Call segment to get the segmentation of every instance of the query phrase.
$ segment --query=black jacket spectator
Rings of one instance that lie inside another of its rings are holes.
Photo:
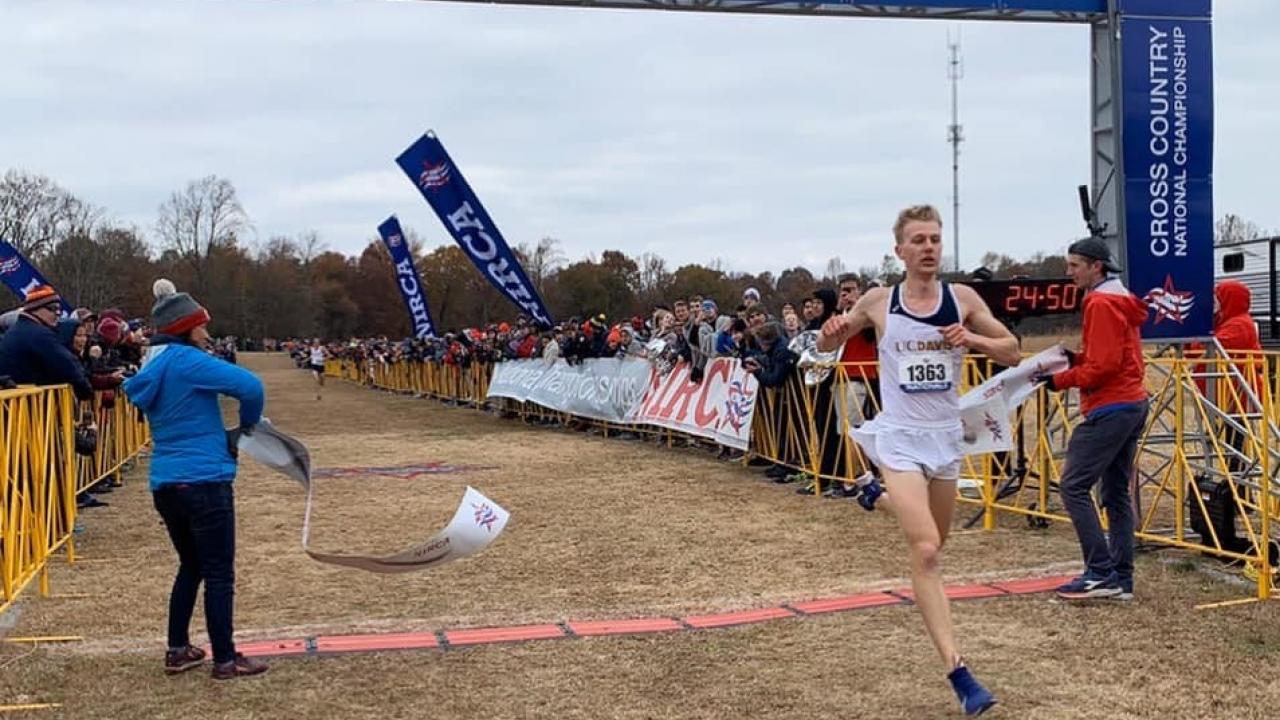
[[[754,373],[763,387],[780,387],[794,371],[798,356],[788,348],[786,343],[782,340],[778,323],[774,322],[757,329],[756,337],[761,349],[759,353],[752,356],[758,366]]]
[[[14,326],[0,338],[0,376],[9,376],[17,384],[53,385],[67,383],[71,385],[77,397],[82,400],[92,399],[93,392],[80,363],[62,343],[55,331],[25,313],[18,318]]]

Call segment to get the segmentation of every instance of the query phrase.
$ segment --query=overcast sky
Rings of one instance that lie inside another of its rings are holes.
[[[962,32],[961,258],[968,268],[988,249],[1024,257],[1038,250],[1057,252],[1082,229],[1073,188],[1089,181],[1088,36],[1083,26],[814,18],[514,7],[428,2],[191,1],[82,3],[5,0],[0,6],[4,61],[0,74],[0,165],[42,173],[152,236],[157,205],[188,180],[213,173],[233,181],[261,239],[315,228],[329,248],[357,254],[392,212],[437,246],[451,240],[393,158],[428,128],[435,129],[511,244],[556,236],[571,261],[609,248],[661,254],[673,265],[720,259],[728,269],[756,272],[804,264],[819,272],[834,255],[851,267],[879,263],[897,207],[921,201],[950,209],[949,87],[946,74],[947,32]],[[1215,3],[1216,144],[1215,215],[1232,212],[1279,231],[1280,9],[1275,0],[1220,0]]]

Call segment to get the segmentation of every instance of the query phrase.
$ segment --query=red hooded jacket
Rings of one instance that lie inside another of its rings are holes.
[[[1147,393],[1144,385],[1145,369],[1139,329],[1148,317],[1149,310],[1145,303],[1127,290],[1118,279],[1109,279],[1089,291],[1084,300],[1082,346],[1072,367],[1053,376],[1053,387],[1059,390],[1076,387],[1081,391],[1081,411],[1086,417],[1095,410],[1110,405],[1136,403],[1147,399]]]
[[[1245,377],[1251,377],[1251,383],[1257,393],[1261,394],[1265,381],[1265,374],[1260,371],[1263,362],[1260,355],[1251,355],[1262,351],[1257,326],[1250,314],[1251,292],[1242,282],[1226,279],[1218,284],[1214,291],[1218,306],[1214,319],[1214,335],[1224,350],[1237,361],[1236,366]],[[1203,356],[1204,346],[1198,343],[1188,346],[1188,357]],[[1206,379],[1202,377],[1196,380],[1202,392],[1206,392]],[[1195,367],[1196,372],[1205,373],[1208,368],[1204,363]]]
[[[1215,288],[1215,296],[1218,301],[1218,311],[1215,318],[1214,335],[1226,351],[1250,351],[1261,352],[1261,347],[1257,327],[1250,314],[1251,293],[1247,286],[1238,281],[1227,280],[1219,283]]]

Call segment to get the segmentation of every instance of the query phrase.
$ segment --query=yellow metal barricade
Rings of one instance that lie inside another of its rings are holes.
[[[1206,554],[1239,564],[1247,577],[1257,580],[1258,598],[1270,597],[1280,550],[1275,527],[1280,518],[1280,486],[1274,476],[1280,468],[1280,408],[1276,353],[1243,353],[1224,358],[1150,356],[1147,381],[1152,410],[1138,450],[1134,488],[1139,540]],[[873,416],[880,408],[875,363],[845,363],[800,369],[777,388],[762,388],[758,395],[748,455],[787,467],[812,481],[815,494],[834,483],[850,483],[870,467],[848,430]],[[973,507],[985,530],[995,529],[1001,516],[1025,517],[1032,523],[1070,522],[1057,495],[1071,429],[1080,421],[1076,393],[1049,393],[1042,389],[1013,413],[1014,450],[966,457],[962,467],[960,501]],[[482,362],[466,366],[417,361],[372,364],[373,386],[484,408],[493,365]],[[500,401],[501,414],[528,422],[596,426],[602,424],[527,403]],[[962,390],[978,385],[998,370],[988,359],[966,358]],[[606,424],[603,428],[664,435],[672,445],[680,432]],[[1241,531],[1238,538],[1219,531],[1227,520]],[[359,373],[336,369],[344,378]]]
[[[0,390],[0,431],[4,441],[0,453],[0,610],[7,608],[24,588],[38,577],[42,594],[48,594],[47,560],[59,547],[70,542],[75,515],[75,473],[73,436],[68,430],[72,425],[73,396],[67,387]]]
[[[8,607],[29,584],[38,578],[41,595],[48,595],[48,559],[59,550],[65,548],[68,561],[74,561],[73,533],[76,517],[76,495],[110,476],[119,477],[121,469],[150,439],[141,414],[120,394],[113,403],[104,403],[102,393],[83,409],[94,419],[98,429],[96,450],[90,457],[76,454],[75,435],[79,405],[66,385],[0,391],[0,434],[4,439],[0,452],[0,611]]]

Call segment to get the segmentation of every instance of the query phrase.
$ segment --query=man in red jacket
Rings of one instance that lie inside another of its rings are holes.
[[[1100,598],[1133,599],[1134,510],[1130,488],[1137,446],[1150,408],[1144,382],[1145,368],[1139,329],[1148,317],[1148,306],[1127,290],[1113,273],[1121,272],[1104,241],[1091,237],[1073,243],[1067,253],[1067,272],[1077,286],[1085,292],[1081,351],[1070,355],[1071,368],[1044,378],[1050,390],[1080,389],[1080,410],[1085,419],[1074,428],[1069,442],[1065,467],[1060,482],[1060,493],[1081,543],[1086,569],[1083,575],[1058,588],[1058,596],[1071,600]],[[1091,495],[1092,487],[1101,480],[1100,499],[1109,521],[1109,538],[1104,536]]]

